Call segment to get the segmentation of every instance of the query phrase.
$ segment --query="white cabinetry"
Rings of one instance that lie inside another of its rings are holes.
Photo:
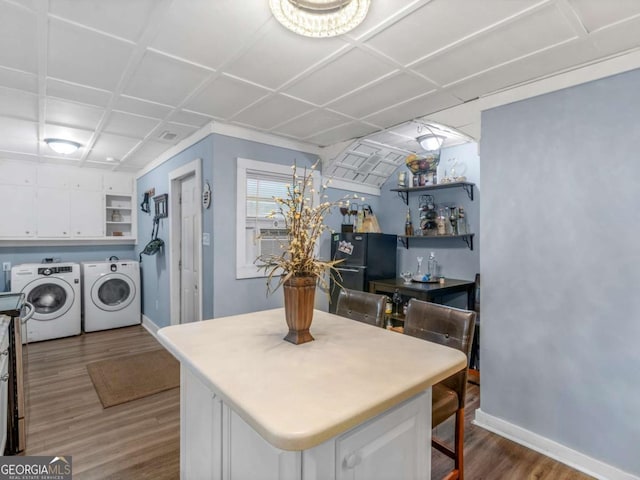
[[[71,233],[74,237],[93,238],[103,237],[105,235],[104,216],[104,194],[100,191],[78,190],[70,190],[70,229]]]
[[[339,480],[387,480],[391,478],[414,479],[429,478],[430,460],[431,390],[425,391],[362,424],[310,449],[299,451],[287,451],[276,448],[266,441],[231,408],[210,390],[183,365],[181,372],[181,479],[238,479],[303,480],[308,479]]]
[[[63,244],[75,241],[80,244],[87,243],[131,243],[136,241],[136,219],[134,178],[132,174],[110,172],[94,169],[31,163],[0,159],[0,205],[4,206],[0,211],[0,242],[7,244],[26,239],[32,244],[56,243]]]
[[[69,223],[70,219],[69,202],[69,192],[67,189],[38,187],[37,192],[37,236],[47,238],[69,237]]]
[[[119,195],[105,194],[105,231],[107,237],[133,237],[133,219],[134,211],[132,206],[133,200],[132,195]]]
[[[36,206],[36,191],[35,187],[26,185],[0,185],[0,221],[0,237],[5,238],[30,238],[35,236],[36,232],[36,218],[35,214]]]

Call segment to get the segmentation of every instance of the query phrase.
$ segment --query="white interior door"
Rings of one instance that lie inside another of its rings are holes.
[[[181,234],[180,257],[180,323],[186,323],[198,321],[199,303],[199,269],[200,262],[198,245],[199,239],[197,234],[199,217],[199,191],[196,184],[196,176],[192,174],[180,180],[181,203],[180,214]]]

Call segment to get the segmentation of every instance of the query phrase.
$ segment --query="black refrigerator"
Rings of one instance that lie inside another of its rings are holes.
[[[396,235],[376,233],[336,233],[332,235],[331,254],[332,259],[344,259],[336,267],[342,278],[337,280],[343,287],[355,290],[368,291],[368,281],[396,277],[397,239]],[[331,294],[331,301],[329,307],[330,313],[335,313],[340,289],[332,277],[330,286]]]

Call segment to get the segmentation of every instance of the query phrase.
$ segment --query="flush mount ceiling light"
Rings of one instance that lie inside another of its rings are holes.
[[[369,9],[370,0],[269,0],[271,10],[277,20],[288,29],[300,35],[311,37],[331,37],[343,34],[358,26],[364,19]]]
[[[433,135],[435,134],[428,134],[417,137],[416,139],[423,149],[427,151],[432,151],[439,150],[445,138],[441,136]]]
[[[81,144],[73,141],[61,139],[51,138],[47,138],[43,140],[49,147],[57,153],[61,154],[66,155],[73,153],[78,150],[81,146]]]

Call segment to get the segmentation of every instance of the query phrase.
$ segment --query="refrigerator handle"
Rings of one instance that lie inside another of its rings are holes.
[[[346,268],[336,267],[334,268],[338,271],[345,272],[354,272],[356,273],[366,269],[366,266],[362,266],[364,267],[352,268]]]

